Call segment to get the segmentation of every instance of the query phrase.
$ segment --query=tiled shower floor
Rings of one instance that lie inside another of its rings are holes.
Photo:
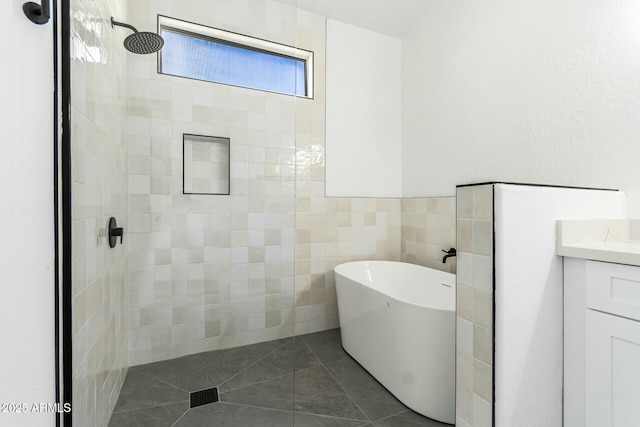
[[[387,426],[392,427],[415,426],[442,427],[449,426],[415,414],[397,400],[342,349],[339,329],[232,349],[209,352],[130,368],[110,422],[110,427],[147,426],[151,427],[176,426],[184,427],[201,426],[248,427],[323,426],[332,427]],[[189,393],[218,386],[220,402],[189,409]]]

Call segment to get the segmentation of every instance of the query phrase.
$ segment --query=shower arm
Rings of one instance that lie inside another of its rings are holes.
[[[111,21],[112,27],[117,26],[119,26],[124,27],[130,29],[135,33],[139,33],[139,32],[134,26],[124,23],[119,22],[114,20],[112,16]]]
[[[38,25],[43,25],[49,22],[50,18],[50,9],[49,0],[41,0],[41,5],[34,2],[28,2],[23,5],[23,10],[28,19],[34,23]]]

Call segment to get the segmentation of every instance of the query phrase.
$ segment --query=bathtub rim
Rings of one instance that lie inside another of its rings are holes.
[[[455,313],[457,311],[456,302],[456,295],[457,289],[456,278],[456,274],[447,272],[416,264],[400,261],[374,260],[361,260],[359,261],[353,261],[342,263],[334,267],[334,274],[338,275],[370,290],[400,303],[421,309],[426,309],[444,312],[451,312]],[[421,269],[425,269],[451,276],[452,281],[451,288],[454,294],[452,307],[448,309],[419,304],[414,302],[399,298],[394,295],[387,294],[373,287],[369,286],[365,283],[360,282],[338,271],[338,268],[342,266],[357,264],[368,264],[366,263],[383,264],[400,264],[409,265]]]

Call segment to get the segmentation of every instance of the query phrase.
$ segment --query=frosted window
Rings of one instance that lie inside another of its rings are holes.
[[[160,58],[159,72],[165,74],[268,91],[304,97],[309,97],[307,73],[308,65],[306,60],[232,42],[194,33],[161,26],[161,34],[165,42]],[[259,42],[273,44],[257,39],[252,39]]]

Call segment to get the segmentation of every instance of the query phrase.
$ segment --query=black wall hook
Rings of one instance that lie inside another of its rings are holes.
[[[50,13],[50,4],[49,0],[42,0],[40,5],[34,2],[28,2],[23,5],[23,10],[28,19],[29,19],[36,24],[43,25],[49,22],[51,16]]]

